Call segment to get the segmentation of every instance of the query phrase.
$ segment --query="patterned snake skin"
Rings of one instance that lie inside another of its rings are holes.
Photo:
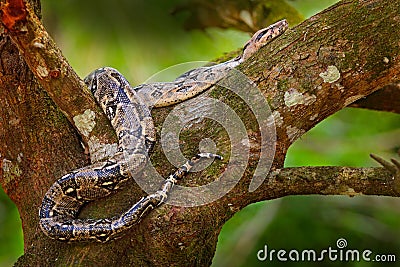
[[[255,33],[251,39],[246,43],[240,56],[231,60],[214,66],[197,68],[182,75],[172,82],[145,84],[132,88],[128,82],[117,70],[107,67],[96,70],[85,78],[85,82],[109,119],[118,137],[118,152],[106,161],[97,163],[71,172],[62,177],[53,184],[45,195],[40,208],[40,227],[47,236],[62,241],[91,241],[106,242],[121,236],[128,229],[138,222],[150,211],[165,201],[174,184],[179,180],[202,158],[212,158],[223,159],[219,155],[208,153],[200,153],[186,163],[166,179],[158,191],[143,198],[122,214],[111,218],[101,219],[79,219],[78,215],[82,207],[87,203],[109,195],[122,186],[124,182],[139,174],[148,160],[148,155],[155,141],[155,132],[149,108],[154,107],[159,107],[171,105],[184,101],[204,91],[220,80],[232,69],[248,58],[262,46],[286,30],[288,25],[285,19]]]

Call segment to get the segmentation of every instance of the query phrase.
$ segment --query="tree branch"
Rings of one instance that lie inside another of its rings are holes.
[[[39,265],[116,265],[155,266],[175,265],[182,266],[204,266],[211,263],[218,235],[223,224],[240,209],[253,202],[296,194],[336,194],[355,195],[362,194],[399,196],[393,175],[381,168],[320,167],[282,168],[287,150],[295,140],[325,118],[356,101],[388,85],[398,83],[400,73],[399,38],[400,2],[387,0],[349,1],[341,2],[294,28],[264,48],[240,68],[260,89],[271,107],[277,135],[276,150],[272,165],[272,171],[262,185],[254,192],[247,191],[257,164],[261,145],[258,123],[250,109],[229,91],[216,87],[209,94],[231,105],[244,122],[249,138],[250,160],[242,178],[234,188],[221,199],[204,206],[189,208],[164,205],[155,210],[121,239],[106,245],[92,244],[67,244],[50,240],[41,233],[38,227],[37,208],[49,185],[68,170],[84,164],[78,140],[68,124],[62,120],[52,101],[62,110],[71,123],[76,124],[74,118],[90,110],[95,113],[95,127],[85,138],[90,141],[92,135],[102,142],[115,140],[104,117],[83,85],[44,30],[28,5],[26,5],[26,16],[8,17],[3,14],[13,15],[2,7],[2,19],[7,31],[1,35],[0,49],[1,58],[13,59],[14,65],[2,59],[0,97],[5,108],[0,111],[2,172],[0,178],[3,186],[19,208],[24,223],[25,253],[16,266]],[[219,124],[202,120],[181,133],[181,144],[185,154],[192,155],[197,149],[197,141],[207,136],[213,139],[224,154],[229,155],[230,139]],[[85,217],[111,216],[125,210],[144,194],[136,184],[130,182],[125,189],[111,197],[97,201],[83,211]],[[224,171],[228,163],[214,165],[212,172],[205,171],[190,175],[182,184],[203,184],[216,178]],[[170,165],[158,145],[152,157],[159,172],[166,175]],[[171,107],[152,111],[156,125],[162,125]],[[36,81],[21,61],[6,35],[13,40],[34,74]],[[36,82],[40,84],[52,99],[48,100]]]
[[[364,99],[357,100],[357,101],[350,105],[350,107],[364,108],[369,109],[383,111],[391,112],[395,113],[400,114],[400,83],[388,85],[381,89],[371,94]]]
[[[381,1],[360,2],[354,1],[342,1],[337,4],[313,17],[289,31],[286,35],[261,51],[256,57],[263,57],[262,61],[253,59],[244,64],[243,70],[251,79],[255,81],[271,104],[275,114],[277,131],[277,152],[274,161],[275,166],[282,166],[284,158],[280,157],[294,141],[322,120],[359,99],[365,97],[386,86],[398,83],[400,74],[400,66],[399,45],[400,29],[396,26],[399,19],[400,3]],[[263,194],[265,199],[269,199],[267,182],[255,193],[259,199],[264,199],[257,194]]]
[[[359,195],[380,195],[396,197],[400,197],[400,192],[397,187],[398,179],[395,179],[392,173],[382,168],[361,168],[339,167],[298,167],[296,168],[286,168],[272,172],[267,179],[268,187],[268,199],[274,199],[289,195],[309,195],[313,194],[328,195],[346,195],[351,197]]]
[[[49,35],[40,21],[29,3],[25,3],[21,0],[9,0],[2,6],[2,23],[13,42],[18,48],[25,61],[35,76],[38,82],[56,104],[73,126],[77,129],[85,144],[90,144],[92,158],[102,159],[115,152],[116,146],[110,146],[106,144],[115,144],[117,140],[108,120],[105,115],[95,101],[92,95],[83,82],[68,63],[61,51]],[[106,151],[112,147],[114,151]],[[93,155],[100,152],[100,155]]]

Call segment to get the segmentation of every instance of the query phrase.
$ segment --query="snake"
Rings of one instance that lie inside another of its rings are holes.
[[[126,181],[140,174],[147,162],[152,149],[155,143],[155,130],[150,112],[151,108],[155,108],[173,105],[191,98],[207,90],[223,78],[231,70],[249,58],[263,46],[282,33],[288,28],[287,20],[282,20],[256,32],[244,46],[239,56],[225,62],[215,65],[196,68],[183,74],[171,82],[156,82],[132,87],[124,76],[114,68],[106,67],[95,70],[83,80],[108,118],[118,138],[117,152],[109,158],[70,172],[59,179],[48,189],[43,198],[39,212],[39,224],[44,234],[53,239],[68,242],[78,241],[79,242],[92,241],[104,243],[119,238],[151,211],[165,202],[174,185],[186,175],[196,163],[204,158],[217,159],[222,160],[222,156],[211,153],[199,153],[180,167],[163,181],[158,191],[143,197],[126,211],[121,214],[108,218],[93,219],[89,218],[79,218],[80,212],[85,205],[100,198],[106,197],[120,189]]]

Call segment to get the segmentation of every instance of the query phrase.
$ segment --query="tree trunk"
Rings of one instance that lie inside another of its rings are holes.
[[[39,26],[29,6],[25,9],[23,2],[9,0],[8,5],[2,2],[2,27],[0,38],[0,97],[1,101],[0,120],[1,132],[0,155],[2,163],[0,181],[3,188],[18,207],[23,224],[25,253],[17,262],[17,266],[64,266],[69,265],[104,266],[206,266],[211,264],[220,230],[224,223],[238,211],[249,204],[263,200],[298,194],[352,195],[361,194],[399,196],[398,176],[393,180],[390,172],[381,168],[318,167],[283,168],[286,151],[293,142],[319,122],[356,101],[362,99],[387,86],[391,88],[384,98],[388,101],[381,107],[371,97],[367,107],[396,112],[394,95],[399,95],[400,71],[400,2],[385,0],[357,1],[342,1],[290,30],[263,49],[239,68],[260,90],[272,112],[272,117],[258,118],[245,102],[228,89],[216,86],[205,95],[198,96],[190,103],[194,109],[203,107],[208,95],[229,105],[242,121],[249,139],[242,147],[249,150],[249,161],[213,163],[211,168],[189,175],[181,185],[203,185],[216,179],[229,168],[247,166],[234,188],[217,200],[202,206],[188,207],[161,205],[122,238],[106,244],[86,243],[67,244],[49,239],[41,231],[38,225],[38,210],[43,196],[52,183],[70,170],[87,165],[89,161],[81,144],[97,140],[104,145],[115,143],[115,137],[111,129],[78,78]],[[221,153],[229,159],[231,146],[235,146],[222,125],[208,119],[202,119],[181,132],[180,146],[187,158],[196,153],[199,139],[212,138]],[[90,204],[82,212],[83,217],[108,217],[122,212],[145,194],[133,180],[117,194]],[[264,146],[260,129],[267,124],[271,126],[273,121],[277,144],[268,151],[272,171],[255,191],[248,190]],[[72,119],[88,109],[95,110],[98,129],[87,135],[82,135],[82,129]],[[158,144],[151,158],[155,167],[165,177],[172,168]],[[173,107],[168,107],[151,111],[160,136],[163,122]],[[38,0],[29,2],[38,15],[40,9]],[[73,94],[82,94],[82,98],[73,98]]]

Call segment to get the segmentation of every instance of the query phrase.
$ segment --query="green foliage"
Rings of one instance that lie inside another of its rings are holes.
[[[321,266],[320,263],[279,262],[275,257],[274,263],[257,261],[257,252],[266,245],[271,249],[299,250],[306,249],[323,250],[330,246],[336,249],[336,240],[345,237],[351,249],[369,249],[375,253],[394,254],[399,258],[400,236],[399,223],[400,213],[398,207],[400,203],[398,199],[371,197],[361,197],[294,196],[281,199],[256,203],[247,207],[238,213],[229,221],[225,224],[219,237],[216,255],[213,262],[214,267],[265,266],[270,264],[274,266]],[[325,166],[329,165],[346,166],[378,166],[369,156],[371,152],[387,158],[396,157],[400,142],[400,116],[396,114],[349,108],[341,111],[323,121],[305,135],[290,148],[286,159],[285,166]],[[375,266],[367,262],[353,262],[325,261],[323,266]]]
[[[18,211],[13,203],[7,196],[4,192],[0,186],[0,267],[4,266],[8,266],[12,265],[16,258],[23,254],[23,240],[21,224],[19,217]]]
[[[250,35],[232,30],[209,29],[205,32],[195,31],[189,32],[184,30],[182,26],[184,17],[180,16],[173,16],[169,13],[174,9],[178,1],[128,1],[116,0],[110,6],[110,1],[96,1],[95,8],[92,1],[67,0],[69,1],[43,1],[43,16],[46,27],[51,33],[75,70],[83,77],[94,69],[104,66],[112,66],[117,68],[134,84],[142,83],[152,75],[161,70],[172,65],[189,61],[208,60],[219,57],[224,53],[236,49],[244,43]]]
[[[354,266],[381,266],[373,262],[359,261],[332,261],[326,260],[322,262],[304,262],[288,261],[284,262],[277,260],[276,254],[272,261],[259,261],[256,254],[267,245],[269,251],[283,249],[287,251],[294,249],[298,251],[312,249],[319,252],[330,247],[337,250],[336,241],[341,238],[346,239],[348,246],[344,249],[356,249],[362,251],[368,249],[372,251],[373,255],[382,254],[394,254],[398,261],[400,242],[399,217],[400,213],[398,207],[399,201],[394,199],[370,197],[357,197],[353,198],[341,197],[307,196],[307,197],[294,196],[271,201],[258,203],[249,206],[234,216],[231,220],[226,223],[220,236],[216,254],[212,266],[224,267],[253,266]],[[380,263],[383,265],[395,266],[392,263]]]
[[[339,1],[337,0],[322,0],[318,1],[314,0],[286,0],[286,2],[293,6],[295,8],[302,14],[307,18],[332,5],[337,2]]]
[[[185,31],[182,26],[187,18],[183,13],[173,16],[169,13],[184,1],[179,0],[165,1],[161,0],[139,1],[119,0],[113,1],[99,0],[95,2],[74,0],[54,1],[43,0],[43,16],[46,26],[72,65],[82,77],[94,69],[103,66],[112,66],[117,68],[128,77],[132,84],[142,83],[152,75],[165,68],[178,63],[198,60],[206,61],[220,56],[241,46],[250,35],[232,30],[223,30],[215,28],[208,28],[203,31]],[[337,238],[344,237],[352,247],[376,249],[384,253],[398,253],[400,234],[397,225],[399,225],[399,201],[394,199],[366,197],[345,198],[339,197],[288,197],[283,199],[253,204],[237,214],[224,227],[220,237],[217,252],[213,266],[266,266],[268,262],[258,262],[255,253],[266,244],[276,249],[307,248],[317,249],[335,245]],[[354,109],[346,109],[325,120],[290,147],[285,166],[318,165],[368,166],[378,165],[368,158],[369,153],[375,153],[386,158],[394,157],[400,143],[398,126],[400,119],[398,115]],[[17,210],[10,200],[0,191],[0,266],[10,265],[22,252],[22,234]],[[308,17],[320,10],[336,2],[335,0],[287,0],[286,2],[299,11],[304,17]],[[324,266],[373,266],[363,263],[351,263],[344,265],[326,262]],[[186,70],[179,69],[180,73],[171,74],[171,79]],[[273,266],[280,266],[276,261]],[[290,266],[287,262],[283,266]]]
[[[211,27],[226,28],[232,28],[247,32],[253,33],[262,28],[286,17],[290,25],[295,25],[304,19],[296,9],[291,6],[284,0],[255,0],[251,1],[235,0],[183,0],[181,4],[174,10],[174,14],[187,13],[185,19],[184,27],[189,30],[198,29],[204,30]]]
[[[310,131],[297,142],[290,147],[288,153],[285,163],[286,166],[325,166],[329,165],[342,166],[364,167],[371,166],[381,166],[369,157],[369,153],[380,155],[387,159],[396,157],[400,144],[400,130],[397,125],[400,125],[400,116],[396,114],[366,110],[347,108],[326,119]]]

